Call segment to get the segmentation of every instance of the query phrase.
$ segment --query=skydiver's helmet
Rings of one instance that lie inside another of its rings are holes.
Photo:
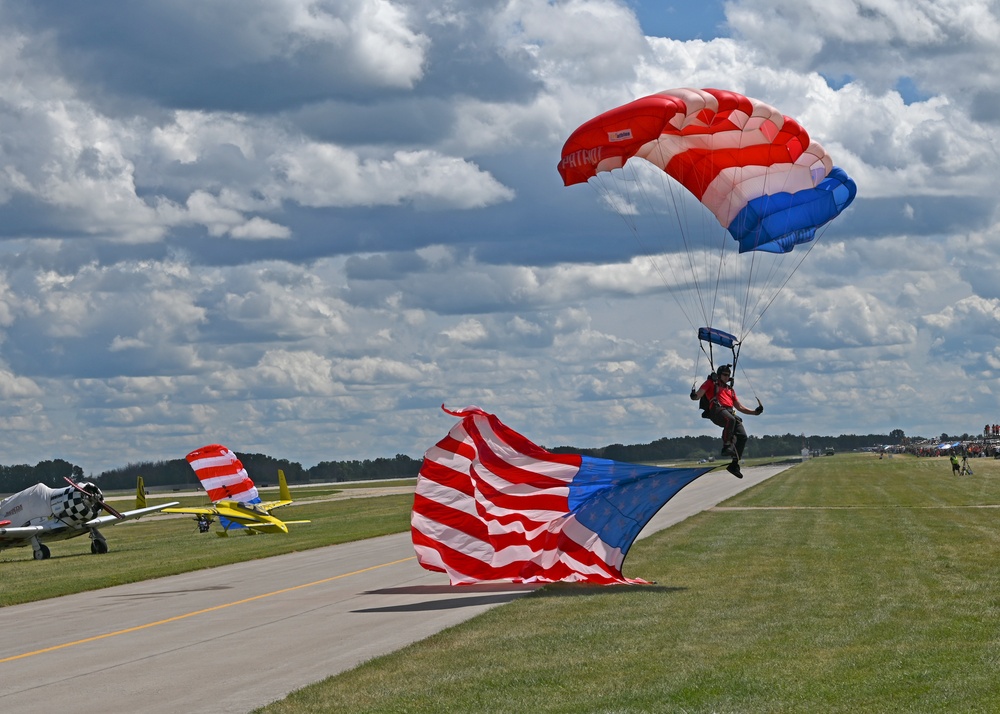
[[[730,365],[724,364],[719,367],[716,371],[717,375],[721,382],[727,383],[731,381],[732,377],[732,369]]]

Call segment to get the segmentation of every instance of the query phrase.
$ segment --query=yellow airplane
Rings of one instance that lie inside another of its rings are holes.
[[[232,531],[244,530],[251,535],[263,533],[288,533],[287,524],[309,523],[307,520],[284,521],[270,514],[272,510],[293,503],[283,470],[278,469],[279,489],[279,501],[261,502],[257,490],[241,463],[229,449],[220,445],[210,445],[192,452],[186,456],[213,502],[213,506],[199,507],[177,507],[165,508],[162,512],[190,514],[195,516],[201,532],[206,532],[216,517],[223,529],[216,532],[220,536],[227,536]]]

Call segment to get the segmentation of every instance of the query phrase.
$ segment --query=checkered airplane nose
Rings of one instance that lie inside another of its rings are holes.
[[[96,517],[99,513],[100,507],[96,502],[88,498],[82,493],[72,488],[58,490],[51,496],[52,513],[56,518],[78,522],[84,522]]]

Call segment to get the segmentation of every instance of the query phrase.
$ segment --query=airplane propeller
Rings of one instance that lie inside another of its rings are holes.
[[[103,509],[117,518],[121,519],[125,518],[121,513],[110,506],[102,499],[103,495],[95,485],[87,483],[90,488],[78,484],[68,477],[63,478],[74,488],[87,496],[98,504]]]

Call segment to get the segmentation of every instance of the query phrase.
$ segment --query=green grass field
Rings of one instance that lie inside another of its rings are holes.
[[[656,581],[652,586],[600,587],[553,584],[409,647],[302,690],[258,711],[265,714],[320,712],[616,712],[1000,712],[1000,688],[995,684],[1000,650],[1000,534],[1000,461],[972,460],[975,476],[953,477],[947,460],[845,453],[796,466],[718,506],[635,544],[625,563],[625,575]],[[86,537],[52,545],[52,560],[32,562],[29,548],[0,552],[0,602],[4,605],[408,529],[410,495],[299,504],[282,510],[282,517],[313,519],[288,535],[228,538],[200,534],[188,519],[141,521],[106,529],[112,553],[92,557]],[[294,497],[311,498],[293,487]]]
[[[711,510],[637,543],[626,560],[625,574],[657,581],[653,586],[613,587],[552,585],[414,645],[307,688],[258,711],[267,714],[317,712],[785,712],[1000,712],[1000,688],[995,684],[1000,648],[1000,534],[1000,461],[974,460],[975,476],[954,478],[947,460],[850,454],[819,458],[789,470]]]

